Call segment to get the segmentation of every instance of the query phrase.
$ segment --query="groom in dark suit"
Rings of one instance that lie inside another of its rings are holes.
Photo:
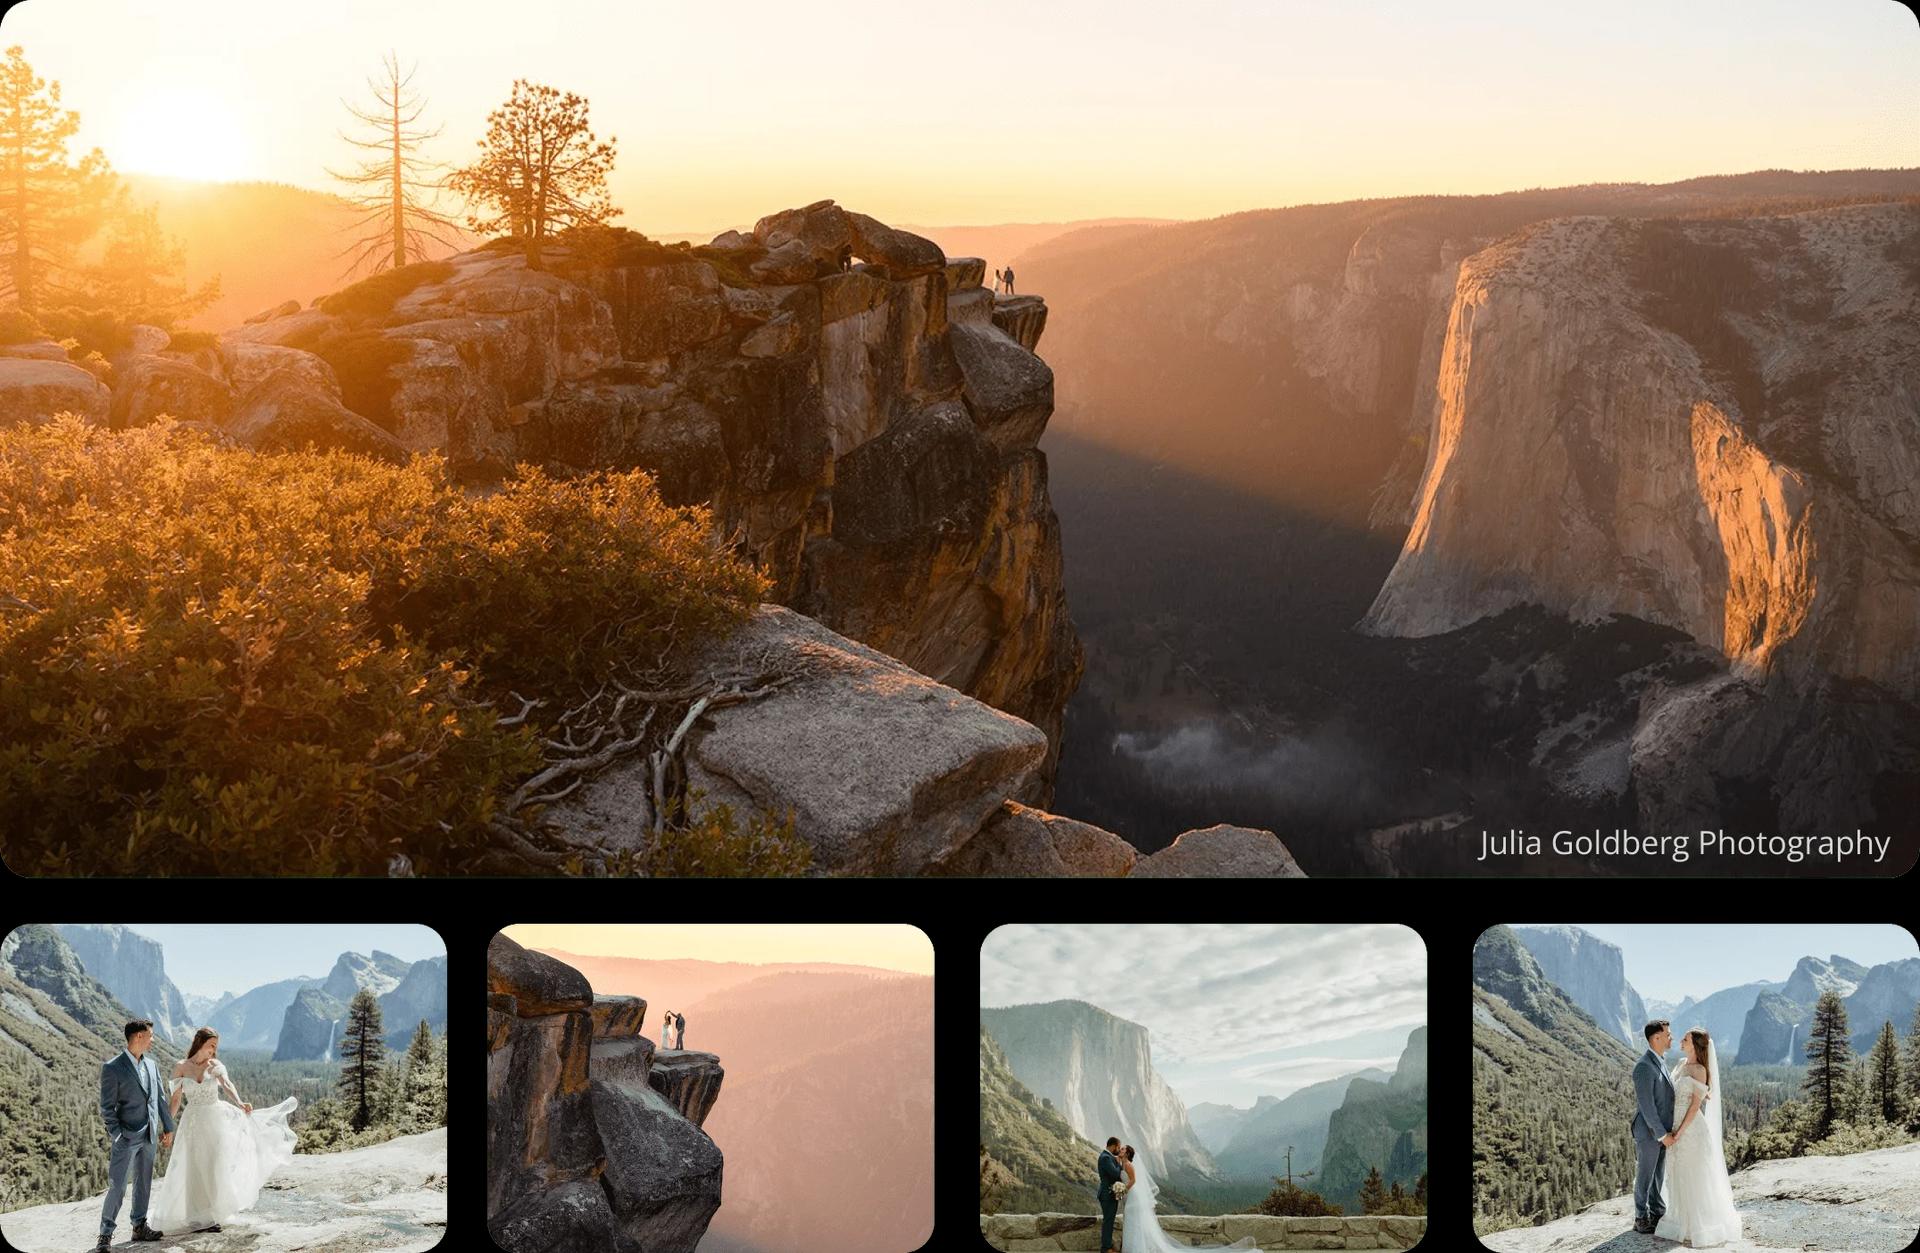
[[[134,1241],[151,1242],[162,1240],[164,1233],[148,1227],[146,1221],[153,1169],[159,1148],[172,1143],[174,1123],[164,1095],[162,1079],[148,1053],[152,1040],[151,1022],[136,1020],[125,1024],[126,1050],[103,1065],[100,1078],[100,1109],[111,1143],[109,1186],[105,1195],[96,1252],[109,1250],[130,1169],[134,1175],[131,1213]]]
[[[1110,1137],[1098,1159],[1099,1183],[1097,1193],[1102,1215],[1100,1248],[1105,1253],[1113,1253],[1115,1220],[1119,1201],[1113,1190],[1114,1184],[1124,1181],[1124,1172],[1117,1157],[1121,1142],[1117,1137]]]
[[[1636,1170],[1634,1182],[1635,1232],[1653,1234],[1666,1210],[1661,1190],[1665,1151],[1676,1140],[1672,1130],[1675,1101],[1675,1089],[1662,1061],[1673,1039],[1666,1020],[1647,1022],[1643,1031],[1650,1045],[1632,1070],[1637,1110],[1630,1129],[1636,1146]]]

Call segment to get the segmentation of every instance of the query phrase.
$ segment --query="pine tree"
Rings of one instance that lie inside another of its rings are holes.
[[[1891,1020],[1885,1021],[1867,1060],[1868,1103],[1877,1109],[1879,1119],[1895,1126],[1901,1123],[1905,1112],[1903,1082],[1898,1044]]]
[[[1920,1006],[1917,1006],[1905,1043],[1906,1053],[1905,1057],[1904,1076],[1908,1131],[1920,1133]]]
[[[458,224],[437,208],[438,194],[444,184],[444,167],[423,157],[422,147],[439,136],[442,128],[421,125],[427,102],[410,88],[415,68],[402,72],[396,55],[390,52],[383,62],[383,77],[367,79],[373,103],[365,108],[341,102],[362,131],[358,136],[341,132],[342,141],[367,154],[356,168],[327,173],[349,187],[348,198],[364,212],[351,227],[359,233],[342,255],[353,254],[347,273],[397,268],[425,259],[430,247],[457,252]]]
[[[606,185],[615,157],[616,139],[599,142],[589,126],[589,103],[581,96],[517,79],[507,102],[490,114],[479,160],[450,174],[446,186],[467,198],[473,209],[468,225],[477,235],[507,233],[523,242],[529,267],[541,268],[540,243],[563,227],[602,224],[620,212],[609,200]]]
[[[1382,1175],[1378,1167],[1374,1165],[1369,1171],[1359,1190],[1358,1197],[1363,1214],[1375,1214],[1387,1203],[1388,1195]]]
[[[399,1086],[402,1096],[396,1104],[396,1125],[403,1134],[423,1131],[445,1124],[445,1093],[444,1074],[438,1061],[434,1038],[427,1021],[421,1020],[405,1054],[403,1080]]]
[[[1424,1213],[1428,1202],[1428,1176],[1424,1170],[1418,1178],[1413,1195],[1413,1199],[1419,1207],[1420,1212]]]
[[[67,149],[79,125],[79,114],[61,107],[60,86],[37,77],[18,46],[13,46],[0,67],[0,257],[0,292],[9,293],[29,313],[48,307],[51,298],[77,293],[75,251],[97,232],[122,192],[104,157],[97,148],[75,163]]]
[[[350,1127],[355,1132],[363,1131],[376,1120],[384,1068],[384,1050],[381,1010],[377,999],[369,989],[362,988],[356,994],[349,1008],[346,1026],[339,1047],[343,1068],[338,1083],[338,1091],[350,1108]]]
[[[1806,1045],[1809,1068],[1802,1085],[1814,1107],[1814,1127],[1811,1139],[1825,1139],[1841,1114],[1841,1106],[1845,1099],[1851,1053],[1847,1031],[1847,1017],[1844,1004],[1836,991],[1830,989],[1820,993]]]
[[[148,323],[171,329],[177,322],[203,310],[219,296],[219,280],[215,278],[191,291],[177,276],[184,265],[184,253],[178,242],[165,234],[159,223],[156,207],[124,210],[114,213],[102,261],[87,270],[90,302],[114,313],[126,321]]]

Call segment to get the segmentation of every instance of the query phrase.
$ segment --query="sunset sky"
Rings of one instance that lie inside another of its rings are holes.
[[[629,957],[653,960],[692,959],[721,962],[768,963],[842,963],[929,976],[933,974],[933,947],[923,932],[912,926],[888,924],[522,924],[507,928],[505,934],[524,947],[557,950],[586,956]]]
[[[1411,1030],[1426,1022],[1428,954],[1417,932],[1394,924],[1360,926],[1287,924],[1119,925],[1002,926],[988,936],[981,951],[981,1004],[991,1007],[1069,999],[1085,1001],[1148,1029],[1154,1067],[1188,1105],[1210,1101],[1249,1107],[1262,1095],[1284,1096],[1307,1085],[1373,1067],[1393,1071]]]
[[[438,153],[463,161],[516,75],[588,95],[598,130],[621,141],[613,192],[627,225],[654,233],[714,230],[827,195],[892,222],[943,225],[1128,216],[1192,218],[1284,204],[1414,192],[1478,192],[1595,181],[1657,181],[1753,169],[1920,166],[1920,23],[1894,0],[1636,0],[1599,11],[1503,0],[1435,6],[1408,0],[1200,0],[1177,8],[1148,0],[983,0],[941,5],[845,0],[804,8],[762,0],[726,4],[351,0],[324,6],[262,5],[250,0],[30,0],[6,11],[3,32],[83,115],[82,139],[127,171],[328,186],[323,167],[343,162],[341,97],[361,98],[364,79],[390,47],[411,63],[445,131]]]

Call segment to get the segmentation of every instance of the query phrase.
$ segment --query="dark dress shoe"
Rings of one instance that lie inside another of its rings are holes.
[[[164,1232],[152,1228],[143,1224],[135,1229],[132,1239],[138,1242],[156,1242],[164,1239]]]
[[[206,1233],[218,1233],[222,1231],[221,1224],[214,1224],[200,1230]]]

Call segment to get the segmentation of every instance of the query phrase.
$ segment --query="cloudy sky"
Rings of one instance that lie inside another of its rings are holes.
[[[982,947],[982,1006],[992,1007],[1066,999],[1083,1000],[1149,1029],[1154,1066],[1188,1105],[1211,1101],[1246,1107],[1261,1095],[1284,1096],[1303,1086],[1372,1066],[1391,1070],[1410,1031],[1426,1022],[1427,954],[1416,932],[1394,925],[1074,925],[1006,926],[991,933]]]

